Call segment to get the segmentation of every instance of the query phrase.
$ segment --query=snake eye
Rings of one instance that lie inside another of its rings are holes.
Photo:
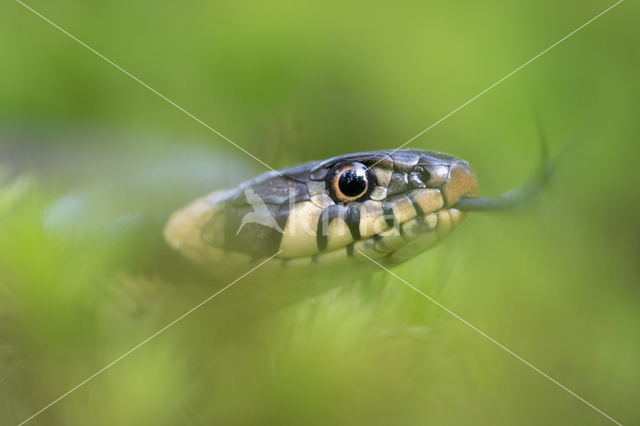
[[[342,203],[357,202],[366,199],[373,190],[375,185],[375,175],[372,170],[360,163],[356,162],[341,162],[334,166],[327,176],[327,181],[331,196],[337,202]]]

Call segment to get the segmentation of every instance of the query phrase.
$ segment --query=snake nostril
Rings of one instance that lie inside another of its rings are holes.
[[[418,166],[414,168],[414,170],[409,176],[409,181],[411,185],[415,188],[427,188],[427,183],[431,176],[430,172],[421,166]]]
[[[420,170],[418,172],[420,175],[421,179],[426,186],[427,184],[427,183],[431,177],[431,173],[426,169],[422,167],[419,167]]]
[[[415,172],[413,172],[409,174],[409,182],[414,189],[426,188],[426,184],[423,183],[419,174]]]

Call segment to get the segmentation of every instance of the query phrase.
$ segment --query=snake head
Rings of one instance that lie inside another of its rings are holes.
[[[461,198],[476,197],[477,181],[474,170],[467,162],[444,153],[412,149],[407,150],[354,153],[264,174],[229,191],[213,193],[192,203],[172,216],[165,229],[165,236],[170,245],[190,259],[212,271],[254,265],[266,258],[279,253],[269,264],[280,268],[308,271],[330,271],[368,262],[367,257],[391,266],[412,258],[448,235],[462,223],[467,214],[453,207]]]

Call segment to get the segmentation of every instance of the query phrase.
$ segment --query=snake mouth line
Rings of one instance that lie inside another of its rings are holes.
[[[321,267],[342,266],[351,263],[370,260],[364,255],[390,265],[399,264],[415,256],[445,238],[454,230],[462,224],[466,218],[467,214],[453,208],[443,208],[424,215],[419,215],[368,237],[351,243],[344,247],[335,250],[322,252],[311,256],[299,257],[284,257],[280,255],[273,260],[281,259],[281,265],[287,269],[302,267],[308,268],[316,265]]]
[[[337,267],[343,267],[366,259],[361,253],[391,265],[401,263],[413,257],[446,237],[465,220],[467,213],[454,208],[444,206],[441,197],[439,202],[434,202],[434,196],[439,194],[439,190],[419,190],[410,196],[414,203],[394,204],[393,222],[388,220],[380,203],[370,203],[362,206],[359,227],[361,238],[354,241],[347,224],[342,220],[333,220],[328,228],[331,244],[326,250],[313,249],[313,254],[301,255],[301,241],[313,242],[315,247],[317,237],[315,233],[310,233],[302,227],[291,229],[292,221],[287,223],[283,231],[283,243],[280,247],[281,253],[268,264],[290,270],[319,266],[329,271]],[[204,243],[199,236],[203,226],[215,211],[210,211],[210,197],[198,200],[173,219],[167,229],[165,234],[170,244],[196,263],[208,267],[222,265],[232,268],[253,264],[257,259],[247,254],[235,251],[229,251]],[[285,245],[286,241],[298,245],[292,248]],[[284,248],[289,248],[288,253],[284,252]],[[315,218],[308,218],[311,222]]]

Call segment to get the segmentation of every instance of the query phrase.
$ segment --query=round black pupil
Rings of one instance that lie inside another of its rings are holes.
[[[366,190],[367,186],[366,172],[364,170],[350,169],[342,173],[339,179],[338,184],[340,190],[346,197],[355,197],[361,194]]]

